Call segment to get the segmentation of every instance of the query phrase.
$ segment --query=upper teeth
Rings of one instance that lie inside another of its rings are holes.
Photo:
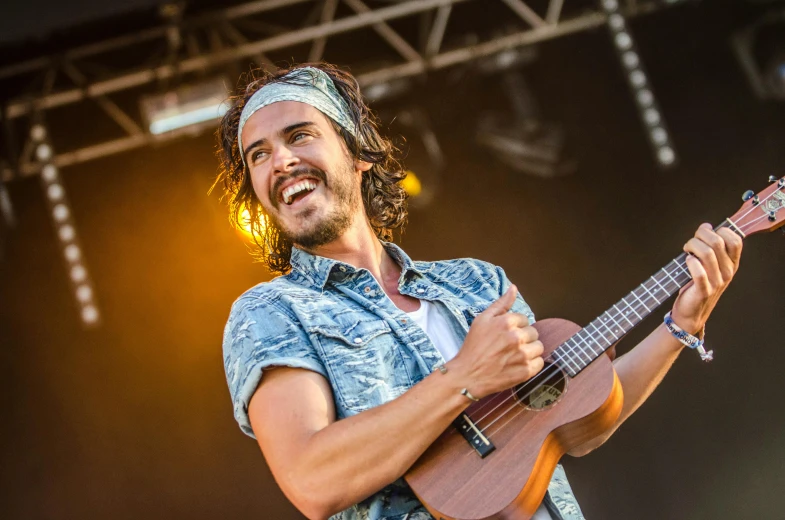
[[[308,180],[297,182],[297,183],[285,189],[282,194],[283,201],[287,204],[290,204],[294,195],[303,191],[308,190],[312,190],[316,188],[316,183]]]

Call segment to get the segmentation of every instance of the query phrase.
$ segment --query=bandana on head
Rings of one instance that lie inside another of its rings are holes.
[[[295,101],[309,104],[329,117],[352,135],[356,137],[356,130],[350,114],[350,110],[347,102],[339,93],[332,79],[322,70],[312,67],[303,67],[290,72],[274,83],[269,83],[253,94],[246,104],[241,114],[238,129],[238,144],[243,162],[245,165],[245,156],[242,143],[242,130],[249,118],[258,110],[271,104],[282,101]]]

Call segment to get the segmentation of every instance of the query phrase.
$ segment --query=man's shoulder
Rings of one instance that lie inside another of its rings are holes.
[[[497,278],[501,268],[489,262],[473,258],[458,258],[454,259],[431,261],[415,261],[414,263],[418,270],[424,273],[430,273],[437,276],[456,272],[457,271],[473,271],[479,274],[485,274],[487,277]]]
[[[243,292],[232,304],[232,312],[233,314],[241,310],[254,310],[260,307],[273,306],[280,306],[283,296],[295,292],[303,292],[308,291],[304,286],[293,281],[291,275],[287,274],[273,278],[272,280],[261,282]]]

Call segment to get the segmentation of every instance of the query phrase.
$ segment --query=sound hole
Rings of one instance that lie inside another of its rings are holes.
[[[538,411],[547,409],[557,403],[565,391],[567,383],[567,377],[558,366],[546,362],[544,368],[533,378],[513,388],[513,392],[518,403],[531,410]]]

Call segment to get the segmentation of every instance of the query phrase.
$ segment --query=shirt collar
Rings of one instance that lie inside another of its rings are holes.
[[[355,273],[358,269],[352,265],[332,259],[309,253],[297,247],[293,247],[290,261],[293,273],[303,278],[317,289],[322,290],[332,273],[336,270],[342,273]],[[385,249],[401,268],[401,281],[409,273],[422,274],[408,255],[398,246],[390,242],[380,241]]]

